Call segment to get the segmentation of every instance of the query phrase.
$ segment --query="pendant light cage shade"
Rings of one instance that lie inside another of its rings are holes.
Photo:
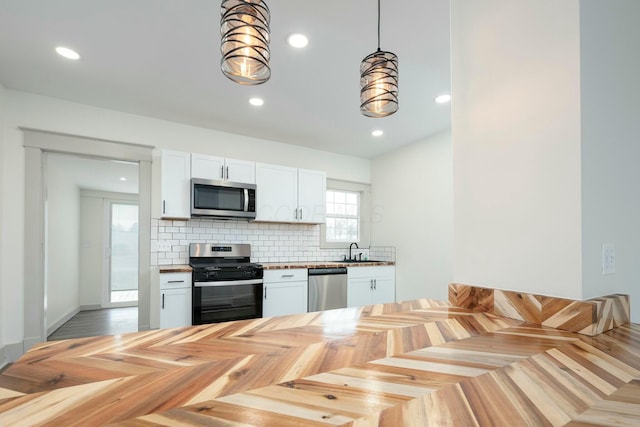
[[[266,82],[270,77],[271,73],[269,65],[270,53],[269,49],[270,33],[270,10],[263,0],[223,0],[221,6],[221,68],[224,75],[235,82],[245,85],[256,85]]]
[[[360,98],[361,104],[360,109],[362,114],[368,117],[378,118],[388,116],[396,112],[399,108],[398,99],[398,58],[394,53],[383,51],[379,50],[364,58],[361,64],[360,69],[361,76],[360,80],[361,88],[361,94]]]

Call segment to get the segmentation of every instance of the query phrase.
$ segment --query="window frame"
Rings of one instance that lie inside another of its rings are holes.
[[[359,223],[359,240],[355,242],[362,248],[366,248],[370,246],[370,215],[371,193],[371,186],[368,184],[357,183],[332,179],[327,179],[327,190],[343,191],[350,192],[359,193],[359,213],[358,217]],[[326,240],[326,224],[322,223],[320,229],[320,247],[326,249],[337,249],[348,248],[352,242],[335,242]],[[325,208],[326,206],[326,196],[325,198]]]

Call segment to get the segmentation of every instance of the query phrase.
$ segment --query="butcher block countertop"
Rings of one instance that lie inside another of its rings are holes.
[[[284,269],[311,268],[324,268],[347,267],[370,266],[391,266],[395,265],[395,262],[388,261],[352,262],[351,263],[347,262],[311,261],[304,262],[261,263],[261,264],[265,270]],[[188,265],[163,265],[159,267],[159,273],[187,272],[191,272],[192,268]]]
[[[626,325],[593,337],[527,324],[485,313],[473,312],[427,299],[405,302],[208,325],[43,343],[33,348],[0,375],[0,425],[96,426],[111,423],[124,426],[180,425],[193,426],[424,426],[640,426],[640,324]]]
[[[265,270],[282,269],[312,268],[327,268],[348,267],[381,266],[391,266],[395,265],[395,262],[380,261],[344,262],[322,261],[306,261],[302,262],[293,262],[273,263],[269,262],[265,263],[260,263]]]
[[[186,272],[190,273],[193,271],[191,266],[187,265],[161,265],[163,266],[159,266],[159,272],[162,273],[175,273]]]

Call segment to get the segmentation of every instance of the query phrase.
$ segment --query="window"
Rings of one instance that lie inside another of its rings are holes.
[[[355,242],[359,241],[359,201],[360,197],[359,193],[335,190],[327,190],[326,197],[326,242]]]
[[[321,227],[320,247],[325,248],[347,248],[351,242],[356,242],[362,247],[367,247],[369,243],[369,220],[370,186],[368,185],[328,179],[326,197],[326,222]]]

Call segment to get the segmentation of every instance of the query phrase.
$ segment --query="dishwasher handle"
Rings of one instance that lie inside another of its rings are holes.
[[[308,271],[308,275],[310,276],[327,275],[334,275],[347,274],[347,268],[343,267],[339,267],[335,268],[309,268]]]

